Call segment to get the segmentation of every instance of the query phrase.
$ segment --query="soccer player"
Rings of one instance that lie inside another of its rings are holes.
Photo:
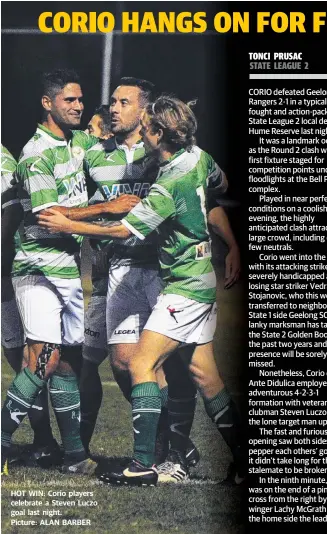
[[[22,209],[17,194],[17,189],[14,175],[17,165],[15,160],[8,150],[1,144],[1,258],[1,278],[2,308],[1,321],[2,347],[5,355],[12,368],[17,372],[20,371],[23,359],[24,341],[24,334],[15,300],[14,294],[11,281],[11,271],[13,259],[15,255],[15,251],[19,244],[19,234],[17,230],[22,218]]]
[[[100,105],[95,111],[89,122],[86,130],[89,134],[94,136],[103,140],[108,139],[113,136],[110,126],[110,110],[108,105]]]
[[[81,426],[81,434],[85,448],[88,448],[94,429],[102,398],[102,389],[98,368],[107,355],[107,349],[104,345],[104,339],[108,338],[114,375],[125,397],[130,401],[131,385],[128,370],[128,360],[133,357],[136,344],[160,292],[162,284],[158,271],[158,264],[156,239],[149,238],[143,243],[133,236],[129,241],[115,242],[110,262],[107,309],[107,321],[103,319],[104,286],[105,250],[111,254],[107,241],[100,242],[99,247],[104,250],[95,258],[93,292],[86,316],[85,341],[83,348],[84,359],[80,383],[82,415]],[[140,118],[145,106],[152,99],[153,85],[149,81],[133,78],[123,78],[112,96],[110,108],[110,127],[115,137],[92,147],[86,154],[85,159],[88,174],[97,185],[99,192],[92,198],[97,199],[102,196],[110,201],[124,193],[139,195],[142,199],[146,195],[156,174],[145,155],[143,144],[140,138]],[[188,462],[192,465],[198,461],[198,453],[192,442],[188,438],[194,415],[196,390],[186,375],[179,378],[170,375],[170,393],[175,400],[173,417],[178,413],[178,425],[181,417],[176,400],[182,390],[184,394],[183,403],[179,403],[183,414],[183,427],[175,432],[178,437],[182,429],[188,446]],[[167,385],[162,370],[157,378],[160,382],[163,405],[157,442],[158,462],[167,456],[168,436]],[[105,321],[107,325],[107,337],[104,334]]]
[[[2,213],[1,220],[1,281],[1,329],[2,347],[4,354],[15,373],[19,373],[26,364],[27,354],[25,343],[24,332],[16,302],[11,279],[11,272],[13,259],[20,245],[20,236],[18,228],[22,220],[22,208],[19,201],[15,176],[17,164],[10,152],[1,144],[1,209]],[[61,457],[60,449],[52,434],[48,406],[48,391],[45,387],[40,393],[28,413],[31,426],[34,432],[34,437],[31,454],[33,462],[42,467],[59,464]]]
[[[160,395],[155,372],[180,345],[189,344],[195,346],[189,368],[195,383],[204,400],[206,410],[230,448],[234,459],[233,478],[236,483],[241,481],[244,475],[244,462],[240,424],[235,406],[221,379],[215,361],[212,341],[216,326],[216,280],[211,260],[207,210],[207,196],[211,188],[224,193],[226,182],[224,175],[211,157],[195,145],[196,120],[190,108],[178,99],[171,97],[159,97],[154,104],[147,106],[142,122],[141,134],[147,151],[159,161],[160,167],[156,182],[151,186],[148,196],[122,220],[122,224],[108,228],[85,223],[75,223],[54,212],[49,218],[41,216],[42,224],[53,231],[74,232],[84,235],[110,236],[117,239],[129,239],[133,234],[143,241],[157,229],[159,236],[159,253],[162,277],[165,285],[138,342],[135,352],[128,365],[133,387],[131,396],[134,432],[134,456],[129,466],[100,476],[102,481],[114,484],[143,485],[156,485],[159,475],[154,465],[155,440],[161,404]]]
[[[24,147],[17,168],[20,197],[24,210],[24,238],[13,262],[13,282],[16,298],[28,345],[28,366],[17,375],[8,391],[2,412],[2,461],[6,461],[11,442],[11,437],[50,377],[50,395],[60,431],[64,449],[64,472],[89,474],[94,471],[96,464],[87,457],[80,436],[80,403],[78,385],[74,370],[80,365],[78,361],[79,348],[84,338],[84,316],[83,295],[80,277],[80,247],[82,239],[78,236],[52,235],[37,224],[36,214],[44,212],[51,206],[74,215],[74,210],[85,206],[89,214],[97,215],[107,209],[104,203],[100,209],[96,206],[87,208],[88,198],[83,167],[83,158],[86,150],[98,141],[82,131],[72,130],[79,127],[83,110],[82,93],[79,79],[74,71],[60,70],[44,75],[42,96],[43,120],[33,137]]]
[[[92,252],[92,291],[85,317],[85,337],[83,345],[83,363],[80,378],[81,418],[81,437],[84,447],[88,451],[102,400],[103,394],[102,385],[98,369],[98,361],[102,362],[108,355],[108,349],[106,329],[106,305],[108,282],[109,262],[112,255],[112,245],[107,239],[102,245],[101,241],[91,239],[90,244]],[[110,110],[108,104],[97,107],[88,124],[87,131],[103,142],[113,136],[110,125]],[[100,202],[105,202],[106,198],[97,187],[94,181],[87,180],[91,187],[96,186],[96,193],[89,199],[89,204],[96,204]]]

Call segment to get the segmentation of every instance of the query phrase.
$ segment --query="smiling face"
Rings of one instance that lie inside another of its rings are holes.
[[[140,119],[143,112],[143,106],[140,88],[135,86],[128,86],[120,85],[114,92],[111,98],[110,107],[111,130],[116,135],[126,135],[136,130],[140,124]]]
[[[79,126],[84,108],[82,91],[80,85],[76,83],[69,83],[52,98],[48,96],[43,96],[42,100],[42,104],[45,110],[50,113],[53,120],[59,127],[70,128],[74,128]]]

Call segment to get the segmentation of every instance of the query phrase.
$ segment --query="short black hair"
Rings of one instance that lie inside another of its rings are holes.
[[[140,89],[141,93],[142,103],[144,106],[153,101],[155,97],[155,85],[151,82],[147,80],[141,79],[134,77],[122,77],[117,85],[122,85],[126,86],[137,87]]]
[[[93,115],[97,115],[99,116],[101,120],[100,127],[102,135],[107,135],[111,133],[110,120],[110,106],[108,105],[100,105],[100,106],[96,108]]]
[[[56,69],[56,70],[43,74],[42,79],[42,96],[46,95],[53,99],[67,84],[72,83],[80,84],[80,78],[76,71],[71,69]]]

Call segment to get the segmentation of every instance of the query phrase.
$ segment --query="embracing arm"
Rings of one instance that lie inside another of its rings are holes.
[[[122,215],[129,212],[140,200],[140,198],[134,195],[129,195],[125,194],[112,201],[103,202],[83,208],[69,208],[61,206],[53,206],[54,209],[63,215],[73,221],[78,221],[96,217],[102,215]],[[45,213],[50,213],[50,211],[46,209]]]
[[[56,210],[50,208],[47,213],[43,213],[38,216],[40,226],[47,228],[53,233],[62,232],[70,234],[78,234],[90,237],[96,237],[100,238],[109,237],[127,239],[130,235],[134,235],[140,239],[144,239],[163,221],[169,217],[174,213],[175,207],[172,197],[166,193],[161,192],[164,188],[155,184],[151,186],[148,196],[136,205],[123,221],[116,225],[111,223],[101,223],[95,224],[90,223],[73,221],[67,218]]]
[[[127,238],[132,234],[124,225],[120,223],[109,226],[101,224],[97,224],[71,220],[66,217],[55,208],[52,208],[46,211],[49,214],[39,214],[38,219],[40,226],[44,227],[49,229],[51,233],[58,233],[58,232],[70,234],[77,234],[89,237],[98,238],[112,237],[115,238]]]

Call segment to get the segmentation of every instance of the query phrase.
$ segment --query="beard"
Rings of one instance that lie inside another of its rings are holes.
[[[140,127],[140,118],[138,118],[133,121],[126,123],[116,122],[118,123],[112,122],[111,123],[111,132],[116,135],[123,135],[121,136],[127,135],[133,132],[138,128]]]
[[[56,110],[51,113],[53,119],[56,124],[64,130],[69,129],[73,129],[80,126],[81,122],[82,114],[78,116],[71,116],[67,114],[63,115],[59,113]]]

